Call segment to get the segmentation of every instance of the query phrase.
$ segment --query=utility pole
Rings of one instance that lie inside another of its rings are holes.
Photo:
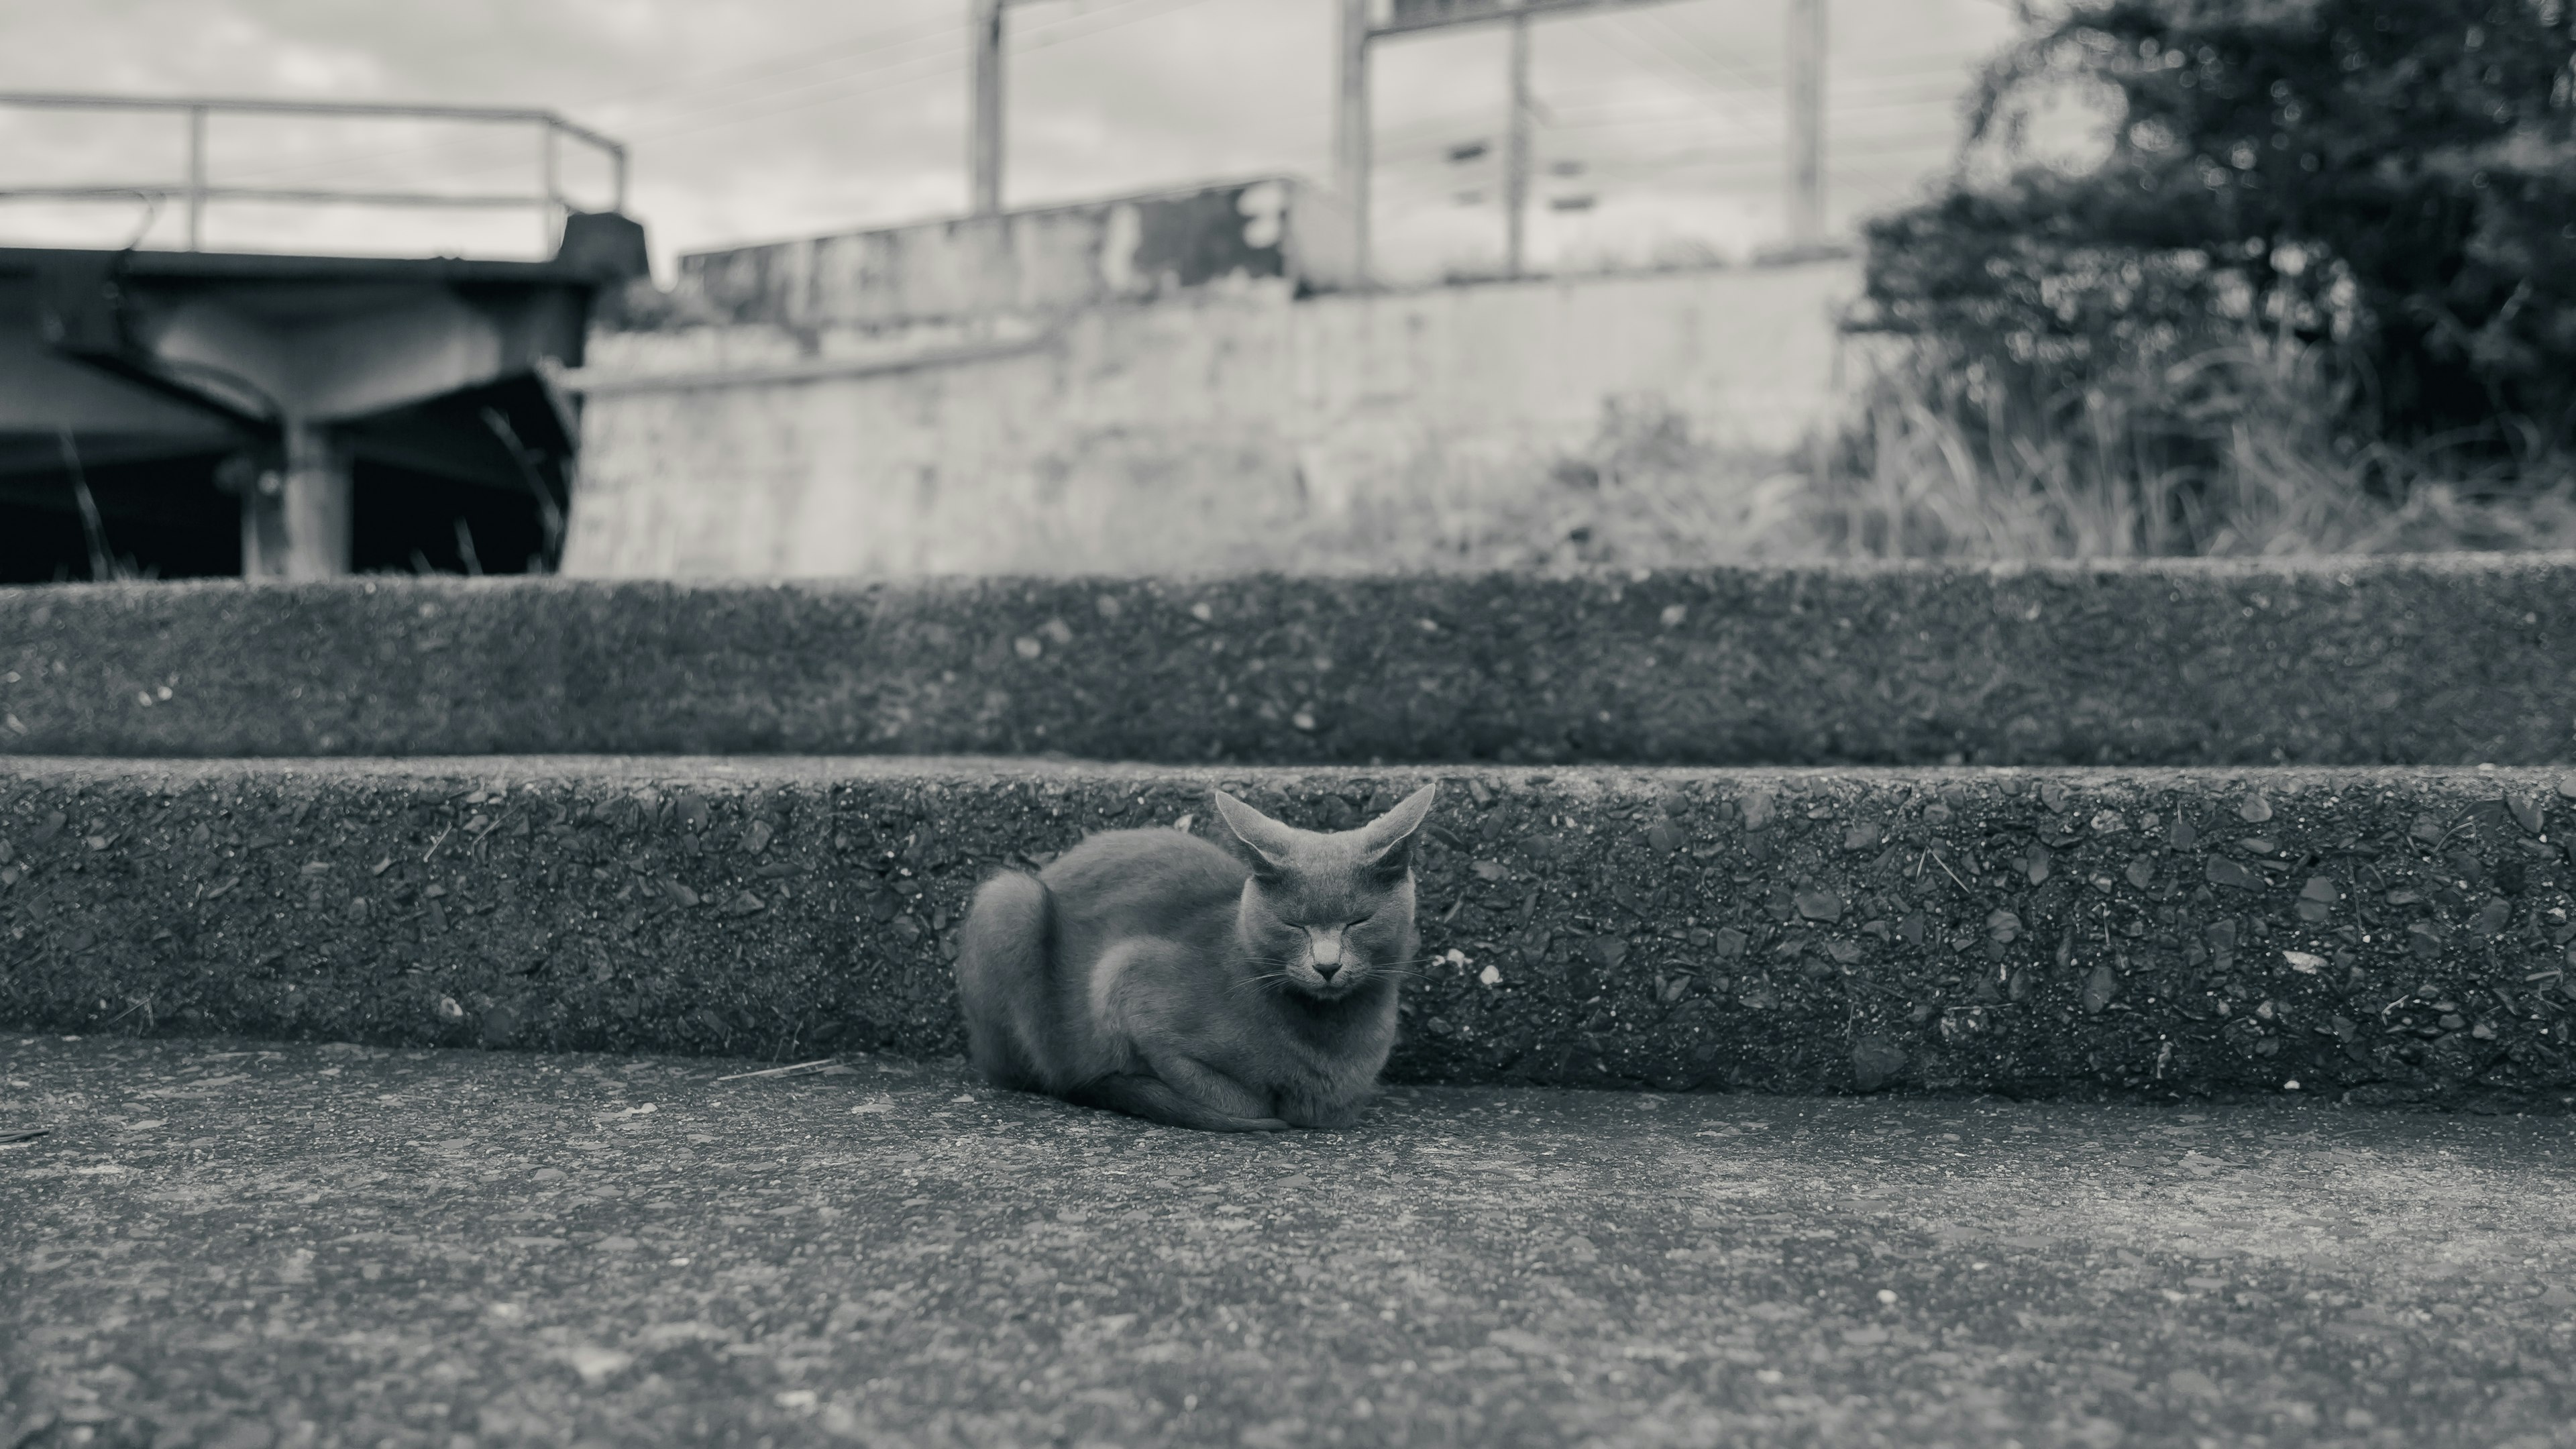
[[[1822,240],[1825,231],[1823,163],[1827,0],[1788,0],[1786,101],[1788,110],[1787,209],[1789,239],[1793,246],[1810,246]]]
[[[1368,51],[1370,37],[1369,0],[1341,0],[1338,40],[1337,93],[1334,126],[1335,183],[1348,210],[1351,280],[1365,286],[1369,269],[1371,160]]]
[[[1531,39],[1529,15],[1514,1],[1509,44],[1509,104],[1503,161],[1503,202],[1506,212],[1506,276],[1517,279],[1524,274],[1526,226],[1532,150]]]
[[[996,216],[1001,210],[1003,147],[1003,11],[1006,0],[972,0],[970,11],[970,47],[972,58],[972,89],[968,141],[971,215]]]

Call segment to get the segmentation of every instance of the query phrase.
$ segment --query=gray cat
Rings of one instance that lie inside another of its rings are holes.
[[[994,1084],[1200,1130],[1244,1131],[1348,1125],[1366,1102],[1396,1037],[1398,981],[1418,951],[1411,852],[1437,789],[1426,785],[1376,821],[1354,831],[1324,834],[1288,827],[1219,790],[1213,799],[1240,855],[1175,829],[1119,830],[1092,835],[1035,876],[1006,872],[979,888],[962,929],[957,975],[973,1063]]]

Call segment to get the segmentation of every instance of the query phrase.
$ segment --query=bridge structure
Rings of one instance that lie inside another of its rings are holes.
[[[551,380],[562,367],[578,366],[593,305],[648,269],[641,227],[624,214],[627,159],[622,144],[539,109],[5,92],[0,111],[167,114],[186,127],[184,176],[0,186],[0,203],[174,202],[185,210],[184,247],[0,247],[0,513],[15,519],[0,550],[0,578],[133,572],[315,578],[386,566],[514,572],[558,553],[578,442],[577,404]],[[208,126],[226,117],[301,117],[358,123],[440,121],[526,129],[533,136],[534,188],[483,192],[229,185],[208,174]],[[538,216],[551,254],[540,259],[320,255],[206,249],[208,213],[238,203],[342,209],[525,209]],[[605,161],[609,195],[584,202],[563,181],[567,147]]]

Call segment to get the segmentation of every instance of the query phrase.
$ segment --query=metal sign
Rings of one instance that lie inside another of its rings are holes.
[[[1662,0],[1382,0],[1372,9],[1369,33],[1372,38],[1412,33],[1451,26],[1506,21],[1517,15],[1540,16],[1576,11],[1619,9],[1666,2]]]

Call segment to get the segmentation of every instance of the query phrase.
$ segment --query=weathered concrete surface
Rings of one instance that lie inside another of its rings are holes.
[[[1400,1079],[1836,1091],[1910,1085],[2055,1094],[2306,1091],[2379,1099],[2526,1100],[2576,1088],[2576,873],[2568,853],[2576,770],[1713,771],[1449,768],[1419,863],[1425,951],[1393,1071]],[[1081,766],[993,760],[496,758],[402,762],[0,761],[0,1021],[60,1029],[775,1054],[857,1045],[931,1056],[959,1048],[949,956],[968,893],[984,875],[1104,828],[1206,823],[1216,782],[1298,824],[1340,829],[1389,806],[1429,773]]]
[[[1860,1102],[1399,1088],[1353,1130],[1252,1140],[1182,1133],[969,1085],[955,1068],[870,1063],[832,1077],[715,1081],[752,1064],[0,1038],[0,1128],[53,1133],[0,1156],[0,1443],[334,1444],[1413,1445],[2569,1445],[2576,1431],[2576,1159],[2567,1122],[2341,1111],[2315,1102],[2212,1109]]]
[[[155,756],[826,752],[1067,754],[1103,759],[1285,763],[1397,761],[1989,764],[2515,764],[2576,761],[2576,556],[2026,568],[1804,568],[1555,580],[1512,575],[1351,579],[956,581],[884,586],[368,580],[290,587],[214,583],[0,589],[0,751]]]
[[[1269,280],[1282,288],[1343,286],[1352,281],[1340,207],[1310,184],[1285,176],[776,242],[681,255],[671,311],[683,320],[772,326],[811,339],[830,328],[890,329],[918,323],[1048,314],[1161,299]],[[608,337],[647,320],[611,318]]]
[[[828,241],[739,254],[743,276],[705,278],[720,308],[760,321],[596,336],[583,419],[583,465],[562,567],[572,575],[661,578],[1222,573],[1379,553],[1360,542],[1390,532],[1436,550],[1468,519],[1542,519],[1568,506],[1549,470],[1600,441],[1613,408],[1682,424],[1698,443],[1750,455],[1700,493],[1694,526],[1733,539],[1779,522],[1758,484],[1837,409],[1838,310],[1860,295],[1854,260],[1292,297],[1285,280],[1204,286],[1157,303],[1062,310],[1064,300],[1098,290],[1166,292],[1168,274],[1224,270],[1284,224],[1254,188],[1234,201],[1241,239],[1185,261],[1170,245],[1209,220],[1200,203],[1166,215],[1181,232],[1118,210],[1011,223],[1014,261],[977,269],[965,286],[916,286],[910,262],[966,258],[1001,239],[988,227],[916,230],[886,274],[882,247]],[[947,317],[997,305],[1019,314],[974,324],[1034,345],[915,352],[960,322],[870,322],[891,307]],[[1288,200],[1281,253],[1291,273],[1312,275],[1311,190]],[[782,373],[751,358],[782,352],[813,363]]]

